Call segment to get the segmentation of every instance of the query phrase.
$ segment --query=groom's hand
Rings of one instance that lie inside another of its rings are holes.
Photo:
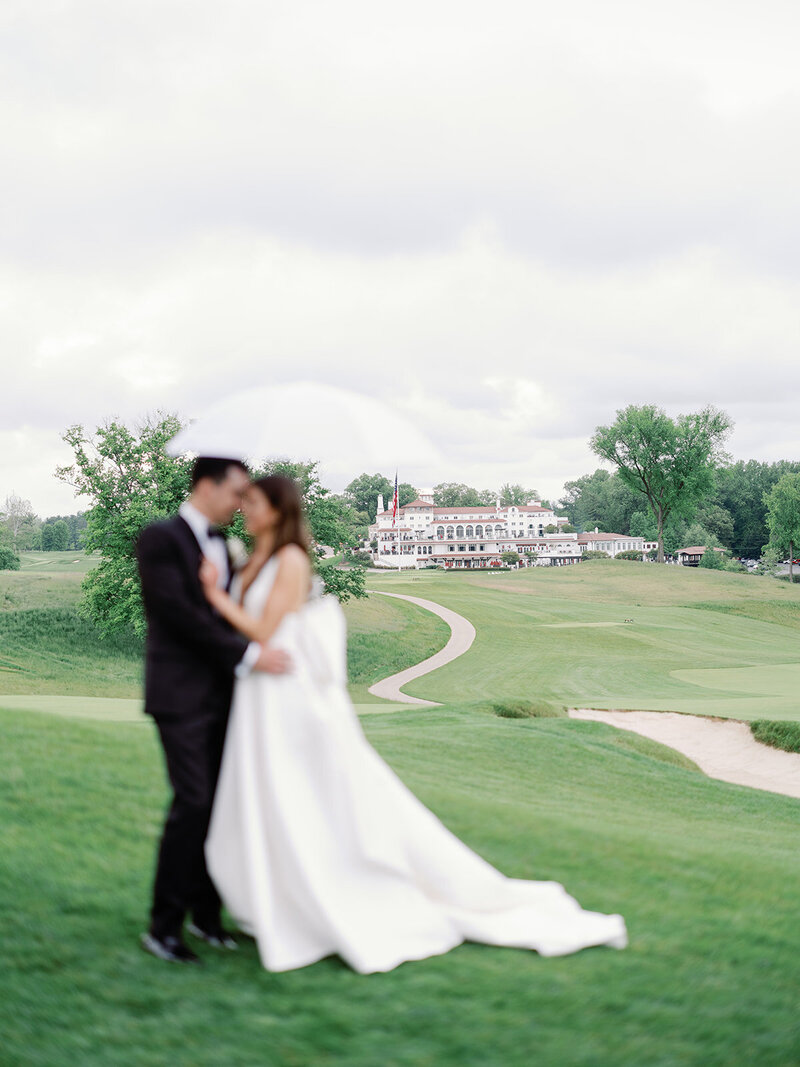
[[[274,674],[281,674],[286,673],[291,670],[292,665],[290,657],[285,651],[267,646],[262,646],[259,656],[253,666],[253,670],[261,671]]]

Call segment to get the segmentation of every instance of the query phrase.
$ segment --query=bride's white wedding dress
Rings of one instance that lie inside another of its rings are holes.
[[[402,962],[444,953],[465,940],[532,949],[546,956],[567,954],[595,944],[623,948],[627,941],[623,917],[586,911],[557,883],[508,879],[464,845],[409,791],[365,739],[345,686],[345,626],[337,601],[315,595],[302,610],[285,618],[271,643],[290,651],[294,671],[282,676],[255,673],[237,682],[206,850],[209,870],[228,910],[243,931],[255,937],[263,965],[271,971],[288,971],[336,953],[359,973],[388,971]],[[271,559],[247,590],[243,605],[252,616],[261,616],[275,576],[278,561]]]

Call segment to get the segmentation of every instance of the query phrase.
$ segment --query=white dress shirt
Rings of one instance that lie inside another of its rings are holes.
[[[189,526],[204,556],[212,562],[218,571],[217,588],[227,589],[231,575],[229,559],[224,538],[210,535],[210,520],[189,501],[184,501],[179,508],[179,514]],[[247,676],[261,653],[261,645],[256,642],[250,642],[242,658],[235,668],[235,676],[240,677]]]

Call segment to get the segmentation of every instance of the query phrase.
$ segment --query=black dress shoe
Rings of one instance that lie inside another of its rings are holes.
[[[189,933],[198,938],[215,948],[224,948],[230,950],[235,950],[239,947],[237,942],[230,933],[220,926],[212,930],[205,930],[193,923],[189,923],[186,927]]]
[[[200,958],[177,937],[168,935],[160,939],[148,932],[141,935],[141,942],[144,949],[156,957],[165,961],[188,964],[201,964]]]

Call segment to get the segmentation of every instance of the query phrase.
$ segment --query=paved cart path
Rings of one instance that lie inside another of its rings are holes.
[[[401,594],[372,590],[370,592],[407,601],[435,614],[444,620],[451,629],[451,637],[443,649],[427,659],[396,674],[379,681],[369,688],[369,693],[386,700],[421,706],[441,706],[437,703],[406,695],[401,690],[404,685],[454,660],[463,654],[471,647],[476,635],[475,629],[469,621],[455,612],[436,603],[425,599]]]
[[[608,711],[585,709],[572,709],[569,713],[571,718],[603,722],[621,729],[632,731],[675,749],[692,760],[710,777],[737,784],[794,797],[800,799],[800,754],[791,753],[765,745],[755,740],[747,723],[670,712]]]

